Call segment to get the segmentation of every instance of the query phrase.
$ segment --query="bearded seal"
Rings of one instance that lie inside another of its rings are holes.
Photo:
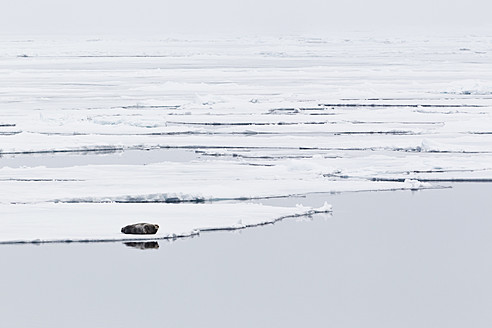
[[[138,223],[136,224],[128,225],[122,228],[121,232],[125,234],[154,234],[158,231],[159,227],[160,226],[156,224],[144,223]]]

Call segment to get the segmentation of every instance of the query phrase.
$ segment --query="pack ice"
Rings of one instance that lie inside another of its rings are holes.
[[[330,211],[328,204],[320,208],[264,206],[260,199],[317,193],[418,189],[434,187],[445,181],[492,181],[492,57],[492,42],[481,36],[370,38],[354,35],[349,38],[244,38],[205,40],[197,39],[108,39],[47,37],[33,39],[5,37],[0,41],[0,243],[31,242],[125,240],[139,237],[121,235],[120,228],[127,224],[145,221],[160,224],[158,238],[193,235],[201,231],[241,228],[274,222],[280,219]]]

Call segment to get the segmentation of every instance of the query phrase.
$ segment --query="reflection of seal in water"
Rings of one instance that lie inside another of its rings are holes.
[[[158,249],[159,247],[159,245],[157,241],[151,241],[149,242],[125,242],[124,244],[129,247],[132,247],[143,250],[148,249]]]
[[[121,229],[121,232],[127,234],[155,234],[157,231],[159,227],[157,224],[143,223],[136,223],[138,224],[134,224],[126,226]]]

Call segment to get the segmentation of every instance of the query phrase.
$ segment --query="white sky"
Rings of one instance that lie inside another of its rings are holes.
[[[186,34],[215,34],[219,33],[238,34],[325,34],[335,31],[377,28],[387,30],[403,27],[426,29],[468,29],[486,26],[491,31],[490,14],[492,10],[492,0],[352,0],[249,0],[243,1],[219,0],[71,0],[0,0],[0,34],[41,34],[50,33],[87,34],[156,34],[163,35]]]

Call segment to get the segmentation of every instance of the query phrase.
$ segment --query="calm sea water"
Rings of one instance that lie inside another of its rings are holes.
[[[491,184],[455,184],[452,189],[396,192],[371,192],[330,195],[315,195],[305,199],[290,199],[291,203],[302,202],[307,205],[321,205],[325,200],[334,205],[333,217],[318,216],[309,221],[287,220],[274,225],[245,230],[239,233],[219,232],[203,234],[199,237],[171,242],[159,241],[159,248],[143,250],[120,243],[1,246],[2,267],[0,274],[0,322],[5,327],[299,327],[490,327],[492,323],[492,249]]]

